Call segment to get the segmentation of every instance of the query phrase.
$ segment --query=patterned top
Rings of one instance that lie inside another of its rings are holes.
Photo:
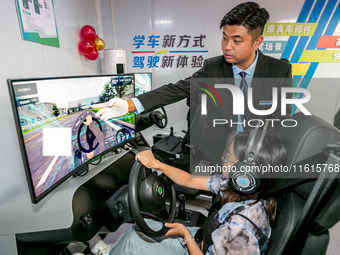
[[[271,229],[268,215],[265,209],[265,200],[261,200],[257,202],[254,200],[246,200],[248,201],[226,203],[219,211],[217,215],[217,220],[221,224],[212,234],[213,245],[210,246],[206,254],[217,254],[250,255],[265,254],[267,247],[267,242],[261,248],[255,235],[256,231],[253,225],[246,219],[238,215],[234,215],[227,219],[228,214],[240,206],[244,206],[244,209],[238,213],[247,217],[256,224],[259,229],[267,236],[270,237]],[[217,194],[223,195],[223,193],[219,191],[228,185],[228,179],[221,175],[214,175],[209,177],[208,187],[211,192]]]

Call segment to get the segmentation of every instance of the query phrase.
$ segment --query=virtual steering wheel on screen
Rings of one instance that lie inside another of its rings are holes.
[[[117,143],[120,143],[127,140],[132,137],[132,136],[129,130],[125,128],[121,128],[123,129],[118,130],[116,134],[116,139]]]
[[[163,112],[162,114],[160,111],[154,111],[150,112],[150,118],[153,123],[158,127],[162,129],[166,127],[168,122],[168,119],[167,114],[164,108],[165,107],[161,107],[161,108]]]
[[[78,130],[77,139],[79,147],[79,150],[86,153],[89,153],[95,150],[99,145],[98,141],[94,146],[93,144],[96,137],[95,136],[88,126],[87,126],[82,122]],[[86,131],[85,138],[86,136],[85,142],[87,143],[88,147],[88,149],[87,149],[83,146],[81,142],[81,138],[82,130],[85,125],[86,127]],[[92,120],[97,123],[101,131],[102,131],[102,127],[98,119],[92,117]]]
[[[143,233],[150,237],[156,237],[163,236],[169,229],[164,225],[166,221],[171,223],[174,219],[176,208],[176,193],[174,183],[167,177],[163,174],[159,175],[151,170],[142,165],[139,161],[136,161],[132,167],[129,178],[128,193],[128,197],[131,213],[137,225]],[[143,217],[154,219],[163,223],[163,225],[161,229],[157,231],[150,228],[146,223]],[[168,213],[165,202],[167,197],[170,197],[170,209]]]

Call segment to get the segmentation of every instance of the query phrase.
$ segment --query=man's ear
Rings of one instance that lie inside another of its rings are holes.
[[[261,36],[257,37],[254,43],[254,47],[256,51],[257,50],[259,46],[260,46],[264,39],[263,35],[259,35]]]

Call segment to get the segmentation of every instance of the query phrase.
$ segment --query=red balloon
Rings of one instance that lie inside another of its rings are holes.
[[[98,57],[98,51],[96,48],[94,51],[89,54],[84,54],[85,57],[90,60],[96,60]]]
[[[96,46],[94,42],[88,39],[84,40],[83,40],[79,42],[78,47],[79,51],[83,54],[89,54],[93,52],[96,48]]]
[[[86,25],[82,27],[80,32],[80,36],[83,40],[88,39],[93,41],[94,39],[95,41],[96,36],[96,32],[94,28],[93,27],[89,25]]]

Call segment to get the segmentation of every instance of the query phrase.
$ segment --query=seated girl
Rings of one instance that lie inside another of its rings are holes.
[[[214,203],[209,216],[203,228],[203,241],[198,244],[193,236],[197,233],[197,228],[187,227],[178,223],[165,223],[169,230],[162,241],[158,242],[141,235],[131,228],[111,251],[109,255],[118,254],[146,254],[150,255],[184,254],[265,254],[271,234],[271,222],[275,219],[276,207],[276,202],[274,198],[261,198],[261,193],[270,181],[269,175],[261,176],[261,183],[256,192],[249,192],[245,194],[233,186],[229,178],[229,172],[223,172],[223,175],[214,175],[203,177],[195,177],[186,172],[163,163],[156,159],[151,151],[144,151],[136,155],[136,159],[148,168],[152,168],[160,170],[177,184],[191,188],[209,191],[221,198],[218,203]],[[262,142],[255,141],[254,144],[260,145],[259,150],[254,157],[254,163],[258,166],[273,166],[283,164],[286,150],[281,142],[275,137],[262,131]],[[235,163],[244,161],[249,147],[249,132],[233,133],[229,138],[221,163],[230,170]]]

